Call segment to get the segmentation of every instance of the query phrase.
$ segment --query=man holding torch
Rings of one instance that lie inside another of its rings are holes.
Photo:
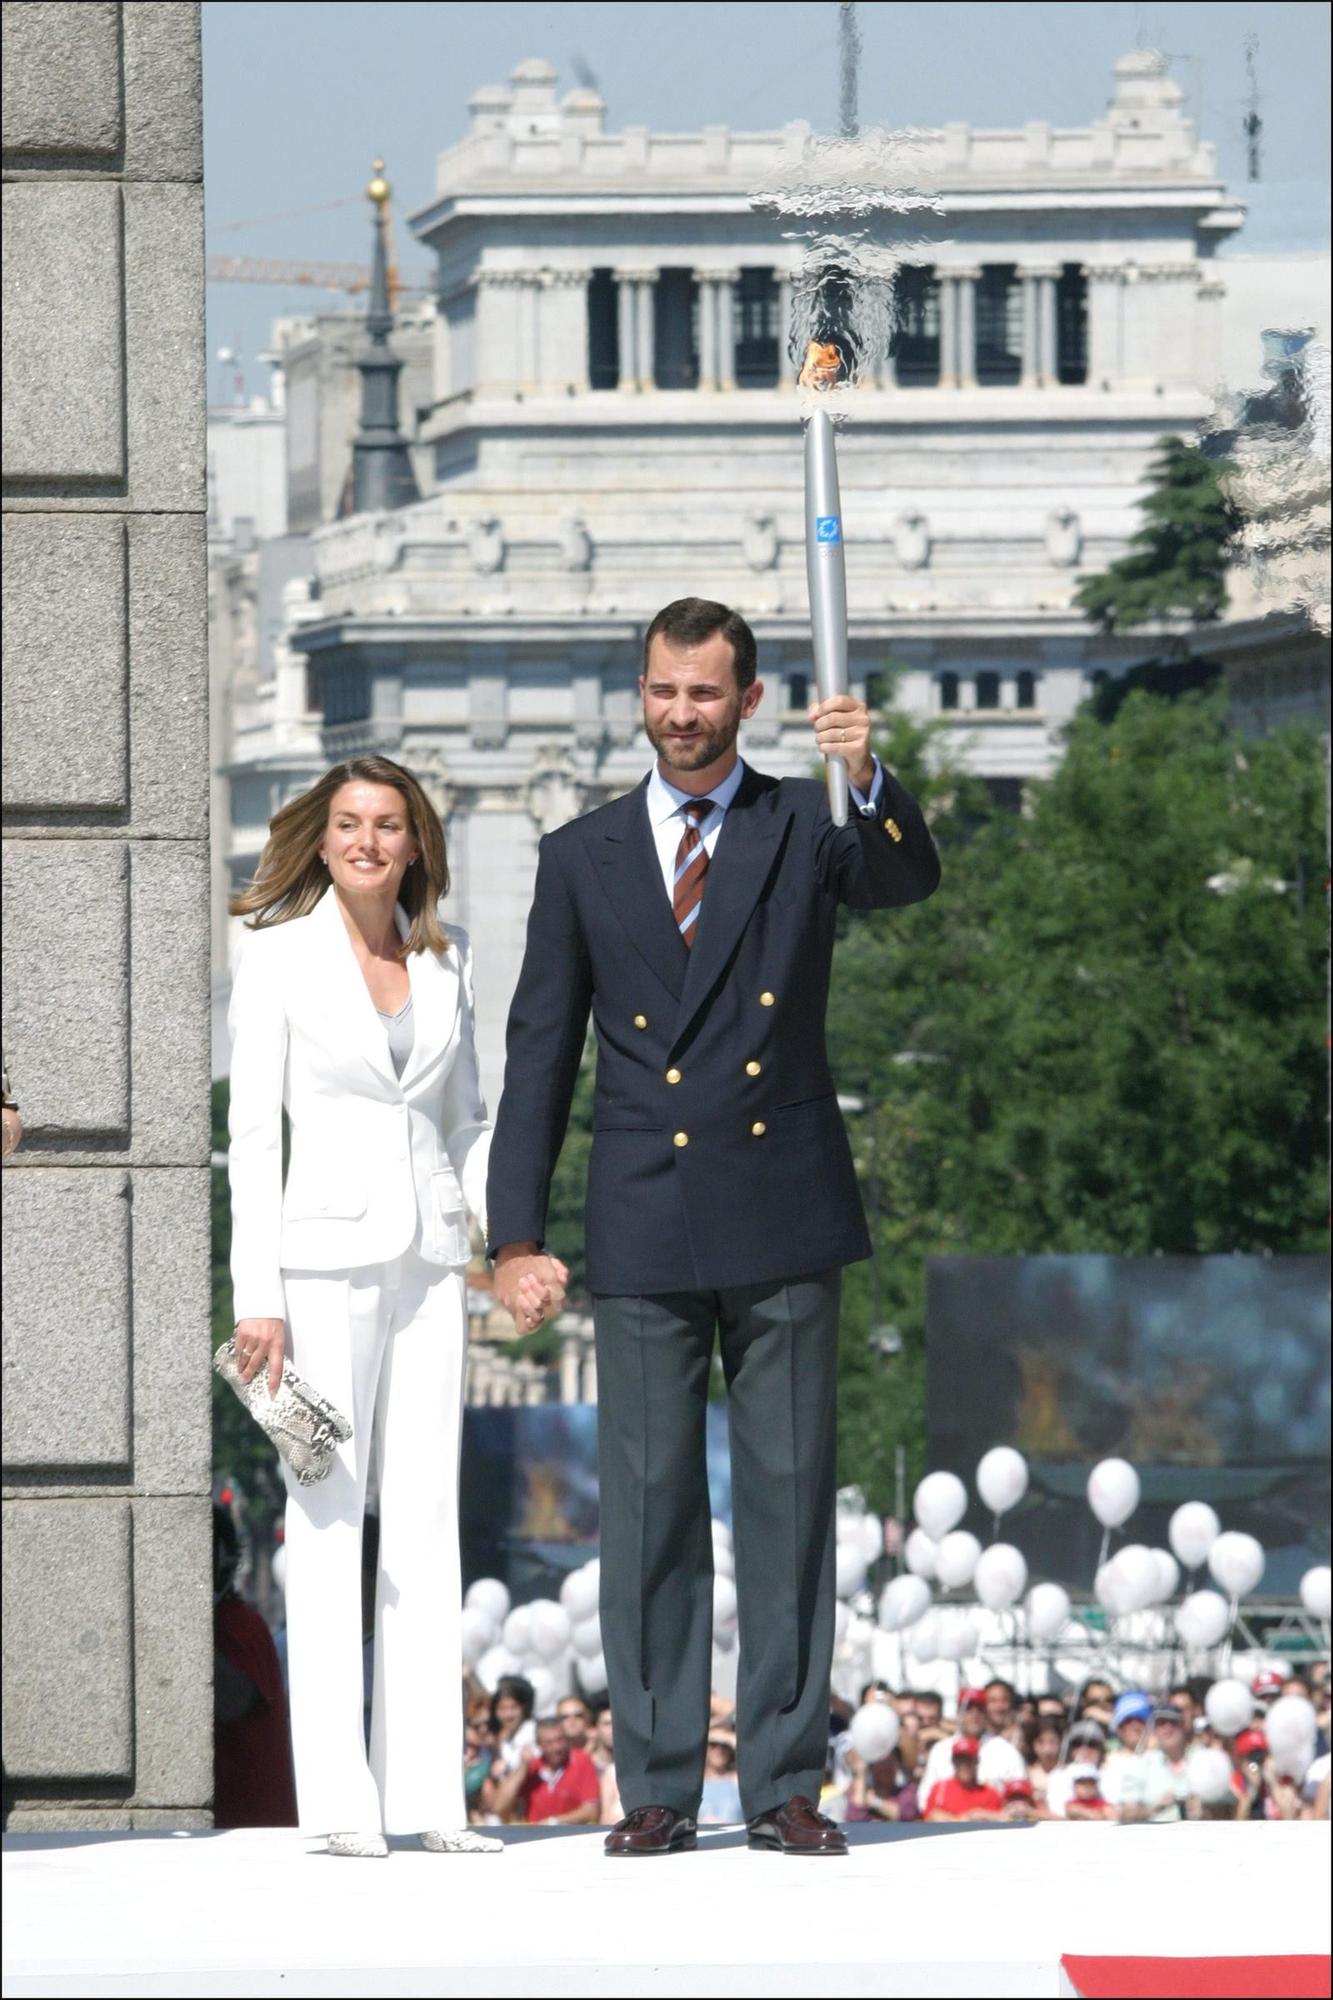
[[[868,1233],[825,1047],[825,1013],[838,906],[881,909],[924,900],[940,879],[937,853],[916,803],[872,754],[866,706],[843,692],[812,707],[813,748],[844,765],[851,793],[846,825],[835,825],[823,782],[766,777],[738,759],[737,730],[762,700],[753,633],[741,615],[721,604],[687,597],[661,610],[647,629],[640,692],[656,765],[632,792],[543,838],[522,970],[509,1017],[506,1072],[489,1165],[489,1224],[499,1298],[515,1311],[524,1272],[542,1269],[548,1198],[591,1014],[598,1043],[595,1119],[586,1204],[586,1263],[596,1322],[601,1520],[601,1614],[624,1817],[606,1838],[612,1856],[655,1856],[694,1846],[709,1719],[713,1575],[704,1432],[713,1345],[719,1339],[728,1392],[739,1626],[738,1775],[751,1844],[793,1854],[839,1854],[845,1836],[816,1810],[825,1758],[834,1618],[836,1375],[840,1267],[870,1255]]]

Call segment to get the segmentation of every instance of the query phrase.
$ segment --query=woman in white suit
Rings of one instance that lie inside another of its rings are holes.
[[[463,1795],[458,1474],[465,1363],[469,1211],[483,1229],[490,1128],[478,1081],[470,940],[436,913],[449,882],[442,827],[418,782],[392,760],[372,756],[339,764],[275,815],[254,882],[231,905],[252,921],[236,969],[231,1006],[230,1164],[235,1341],[247,1381],[266,1367],[276,1389],[284,1355],[351,1420],[352,1434],[325,1480],[307,1489],[288,1478],[286,1600],[293,1741],[301,1829],[326,1836],[330,1853],[384,1856],[386,1832],[415,1834],[432,1852],[497,1852],[500,1844],[468,1829]],[[363,1738],[361,1535],[371,1448],[378,1470],[381,1525],[370,1756]],[[560,1302],[565,1272],[554,1259],[520,1296],[520,1324],[535,1328]],[[282,1109],[290,1119],[290,1164],[282,1184]]]

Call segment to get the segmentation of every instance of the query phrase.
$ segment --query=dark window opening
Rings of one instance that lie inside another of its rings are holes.
[[[940,372],[940,291],[938,278],[932,268],[905,265],[898,272],[894,288],[895,310],[895,328],[891,343],[897,384],[902,387],[937,386]]]
[[[998,810],[1018,815],[1022,812],[1024,784],[1022,779],[1009,777],[988,778],[984,781],[993,806]]]
[[[867,674],[865,681],[865,701],[867,708],[873,711],[880,710],[885,706],[888,692],[888,677],[884,672],[874,671]]]
[[[321,689],[319,677],[311,661],[307,660],[305,671],[305,707],[308,714],[322,713]]]
[[[369,677],[363,668],[355,664],[333,662],[318,671],[318,685],[323,694],[322,713],[327,726],[363,721],[370,716],[370,692]]]
[[[975,685],[975,705],[978,710],[994,710],[1000,707],[1000,678],[999,673],[987,670],[977,673]]]
[[[1016,708],[1029,710],[1036,708],[1036,676],[1031,670],[1020,670],[1016,677]]]
[[[1013,265],[990,265],[984,267],[976,288],[976,378],[979,384],[990,386],[1012,386],[1018,384],[1022,371],[1023,333],[1023,288]]]
[[[939,677],[940,707],[942,711],[953,711],[958,709],[960,692],[959,676],[953,672],[944,672]]]
[[[1080,265],[1066,264],[1062,268],[1056,287],[1057,341],[1057,377],[1060,384],[1081,385],[1087,380],[1087,281]]]
[[[741,270],[734,294],[735,378],[739,388],[773,388],[779,381],[780,339],[779,315],[780,303],[779,288],[772,269],[747,267]]]
[[[620,368],[616,279],[610,269],[601,268],[593,270],[588,287],[588,370],[590,387],[595,390],[615,389],[619,383]]]
[[[789,675],[787,683],[787,697],[789,710],[803,712],[810,706],[809,676],[800,672]]]
[[[654,375],[656,386],[664,390],[685,390],[697,387],[699,376],[697,328],[698,310],[698,288],[689,268],[667,267],[659,271],[655,287],[654,310]]]
[[[840,356],[844,381],[856,372],[862,346],[853,325],[855,290],[852,278],[843,267],[833,264],[823,271],[813,289],[811,322],[812,336],[815,340],[835,346]]]

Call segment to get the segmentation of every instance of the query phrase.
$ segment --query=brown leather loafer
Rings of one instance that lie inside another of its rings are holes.
[[[603,1849],[609,1856],[641,1856],[665,1854],[693,1849],[697,1846],[697,1824],[693,1818],[664,1806],[647,1806],[630,1811],[607,1835]]]
[[[807,1797],[797,1795],[785,1803],[749,1819],[747,1825],[750,1847],[800,1855],[825,1855],[846,1854],[848,1850],[845,1835],[840,1826],[823,1815]]]

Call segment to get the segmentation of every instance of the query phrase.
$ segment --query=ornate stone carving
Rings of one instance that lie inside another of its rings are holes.
[[[1071,567],[1077,563],[1081,552],[1082,542],[1081,525],[1078,514],[1066,507],[1053,509],[1047,516],[1044,534],[1046,555],[1051,565],[1059,567]]]
[[[538,749],[524,792],[527,810],[542,834],[552,832],[580,814],[584,803],[584,789],[575,775],[567,748],[559,743],[546,743]]]
[[[579,572],[589,570],[592,559],[592,539],[583,521],[578,516],[569,516],[562,521],[558,531],[561,565],[566,571]]]
[[[376,570],[382,573],[389,573],[396,569],[401,562],[405,546],[405,538],[400,517],[395,514],[380,515],[375,524],[372,561]]]
[[[505,542],[501,523],[494,517],[482,517],[475,521],[468,530],[468,549],[473,568],[478,574],[493,574],[502,568],[505,555]]]
[[[913,510],[899,516],[894,525],[894,548],[899,561],[906,569],[921,569],[929,564],[931,545],[929,526],[925,516]]]
[[[443,747],[426,741],[405,752],[406,765],[418,779],[442,822],[446,823],[457,802],[456,791],[450,781],[448,765]]]
[[[742,532],[742,552],[749,567],[756,572],[761,572],[772,568],[777,561],[779,542],[776,526],[770,515],[752,515],[746,522]]]

